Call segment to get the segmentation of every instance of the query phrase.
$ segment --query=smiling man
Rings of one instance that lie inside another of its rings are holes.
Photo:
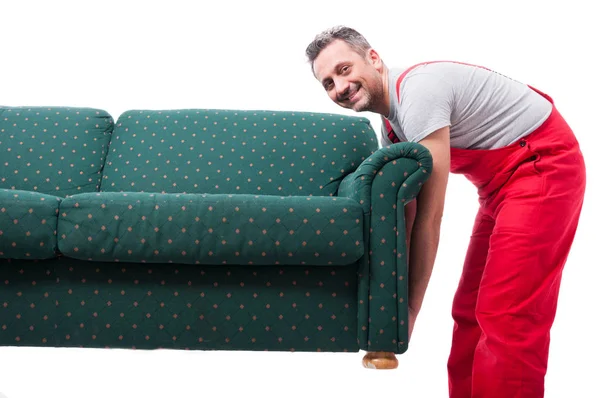
[[[449,394],[452,398],[484,397],[488,398],[543,397],[551,328],[554,321],[562,272],[575,235],[583,202],[586,180],[585,164],[576,138],[548,95],[484,67],[451,61],[424,62],[404,69],[388,69],[380,56],[360,33],[348,27],[335,27],[317,35],[305,50],[313,72],[332,101],[345,108],[378,113],[382,119],[382,141],[387,145],[403,142],[418,142],[429,150],[433,159],[433,172],[418,196],[410,236],[409,283],[409,336],[420,310],[436,257],[449,172],[462,174],[477,187],[480,203],[452,308],[455,324],[448,362]]]

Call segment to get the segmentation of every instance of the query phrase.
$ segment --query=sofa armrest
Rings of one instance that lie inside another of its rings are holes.
[[[392,193],[400,199],[404,199],[405,202],[414,199],[420,190],[422,184],[429,178],[433,166],[431,155],[425,147],[417,143],[404,142],[381,148],[364,160],[354,172],[347,175],[342,181],[339,187],[337,196],[348,197],[353,199],[360,203],[364,210],[365,214],[370,214],[372,201],[373,185],[375,178],[383,173],[382,169],[389,163],[400,166],[394,168],[400,170],[401,174],[395,176],[390,187],[379,187],[387,192],[378,192],[379,195]]]
[[[408,267],[405,205],[415,199],[424,183],[430,176],[433,165],[431,154],[425,147],[417,143],[399,143],[378,150],[363,162],[354,173],[347,176],[340,185],[338,196],[350,197],[359,202],[363,209],[365,216],[364,224],[368,258],[362,262],[359,270],[358,301],[359,333],[358,338],[361,349],[369,351],[383,351],[397,353],[404,353],[408,347]]]

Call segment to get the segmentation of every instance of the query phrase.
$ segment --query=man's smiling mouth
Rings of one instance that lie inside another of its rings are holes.
[[[357,88],[349,93],[349,94],[343,97],[340,102],[353,102],[353,101],[357,94],[361,89],[363,87],[359,86]]]

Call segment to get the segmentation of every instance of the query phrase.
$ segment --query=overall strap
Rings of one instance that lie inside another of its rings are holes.
[[[414,65],[406,69],[398,78],[396,84],[396,93],[398,101],[400,101],[400,85],[405,76],[412,70],[418,66],[428,63],[427,62],[423,62]],[[387,118],[384,118],[385,125],[388,139],[393,143],[399,143],[400,141],[398,137],[395,133],[390,123]],[[439,60],[435,62],[440,62]]]

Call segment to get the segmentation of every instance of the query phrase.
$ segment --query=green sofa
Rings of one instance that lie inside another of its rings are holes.
[[[375,132],[366,117],[300,112],[199,109],[125,111],[116,121],[105,110],[69,107],[0,107],[0,346],[14,346],[216,350],[252,350],[346,352],[368,351],[367,356],[392,360],[407,349],[407,252],[404,205],[413,200],[430,174],[433,162],[427,149],[415,143],[402,143],[379,149]],[[371,359],[364,366],[390,367]]]

